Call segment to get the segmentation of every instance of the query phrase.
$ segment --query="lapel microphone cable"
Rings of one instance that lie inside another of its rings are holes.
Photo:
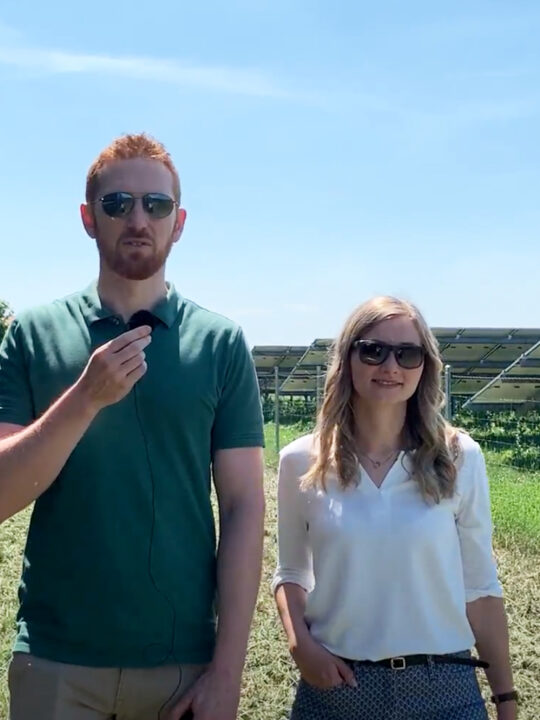
[[[174,646],[176,631],[176,611],[173,603],[166,593],[157,585],[152,569],[152,558],[156,519],[155,486],[155,482],[147,437],[141,415],[139,393],[136,382],[133,388],[135,411],[143,442],[148,470],[151,482],[151,524],[148,555],[148,573],[152,584],[155,590],[164,600],[171,610],[172,622],[171,638],[170,645],[164,658],[165,663],[169,658],[174,665]],[[130,330],[145,325],[151,326],[152,333],[158,322],[157,317],[147,310],[139,310],[131,316],[127,324]],[[182,678],[182,671],[181,666],[178,662],[179,678],[177,685],[170,696],[164,702],[158,711],[157,719],[160,720],[161,714],[166,705],[170,702],[181,686]],[[180,720],[191,720],[193,716],[192,709],[188,709]],[[144,648],[147,652],[153,645]]]

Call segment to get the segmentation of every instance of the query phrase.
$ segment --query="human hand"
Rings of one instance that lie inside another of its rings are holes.
[[[301,641],[291,652],[293,658],[300,671],[302,677],[308,684],[322,689],[337,686],[345,683],[353,687],[357,686],[353,671],[345,661],[334,655],[310,637]]]
[[[189,689],[185,692],[174,706],[168,712],[164,720],[181,720],[188,717],[194,720],[236,720],[240,694],[240,679],[236,680],[228,673],[220,672],[210,666]],[[186,714],[190,709],[193,715]]]
[[[109,405],[115,404],[128,394],[137,381],[145,374],[147,368],[144,350],[151,341],[151,328],[147,326],[142,326],[128,331],[111,341],[97,348],[90,358],[85,369],[76,384],[75,388],[89,408],[96,412]]]

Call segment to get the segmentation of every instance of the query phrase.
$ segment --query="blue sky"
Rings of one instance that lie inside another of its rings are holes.
[[[80,226],[79,211],[87,168],[103,146],[123,131],[147,131],[166,143],[179,169],[188,219],[183,237],[170,258],[168,276],[183,294],[242,323],[250,344],[302,344],[335,334],[353,307],[375,293],[393,293],[415,301],[433,326],[540,327],[540,202],[540,6],[536,0],[437,3],[417,0],[371,3],[348,0],[229,0],[225,2],[166,0],[153,4],[95,1],[91,4],[3,0],[0,10],[0,211],[2,240],[0,294],[16,311],[61,296],[86,285],[97,273],[97,251]]]

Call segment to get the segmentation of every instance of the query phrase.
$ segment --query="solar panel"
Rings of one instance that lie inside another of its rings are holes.
[[[540,402],[540,337],[537,342],[525,350],[494,378],[477,391],[465,404],[472,406],[482,404],[499,403],[520,404],[534,402]]]
[[[500,404],[508,403],[513,405],[531,402],[540,402],[540,383],[539,378],[533,379],[513,381],[510,379],[492,384],[486,389],[470,400],[469,405],[472,406],[482,404],[482,405],[495,403]]]
[[[473,397],[471,402],[488,403],[499,402],[503,393],[509,397],[508,402],[528,402],[536,391],[534,385],[540,383],[540,329],[514,328],[432,328],[440,347],[443,363],[451,366],[451,394]],[[286,394],[314,394],[323,388],[332,339],[320,338],[315,340],[308,346],[257,346],[252,350],[262,391],[275,392],[275,367],[278,368],[279,392]],[[506,388],[507,382],[502,376],[510,371],[514,387]],[[497,377],[497,384],[490,385]],[[520,363],[515,362],[523,356]]]
[[[257,346],[251,350],[255,364],[261,392],[275,392],[276,372],[275,368],[277,367],[278,384],[281,385],[291,372],[307,349],[307,346]]]

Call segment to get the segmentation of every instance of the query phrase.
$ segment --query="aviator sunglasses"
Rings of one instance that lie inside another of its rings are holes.
[[[100,203],[104,213],[112,218],[122,218],[128,216],[132,211],[134,207],[136,199],[140,199],[144,210],[150,217],[157,219],[165,218],[170,215],[177,203],[174,199],[165,194],[157,192],[153,192],[147,193],[141,196],[136,196],[128,192],[121,191],[106,194],[93,202]]]
[[[400,344],[394,345],[375,340],[357,340],[353,343],[352,347],[356,349],[361,362],[369,365],[380,365],[384,363],[392,351],[398,365],[405,369],[416,369],[422,365],[425,355],[425,350],[422,346],[413,344]]]

